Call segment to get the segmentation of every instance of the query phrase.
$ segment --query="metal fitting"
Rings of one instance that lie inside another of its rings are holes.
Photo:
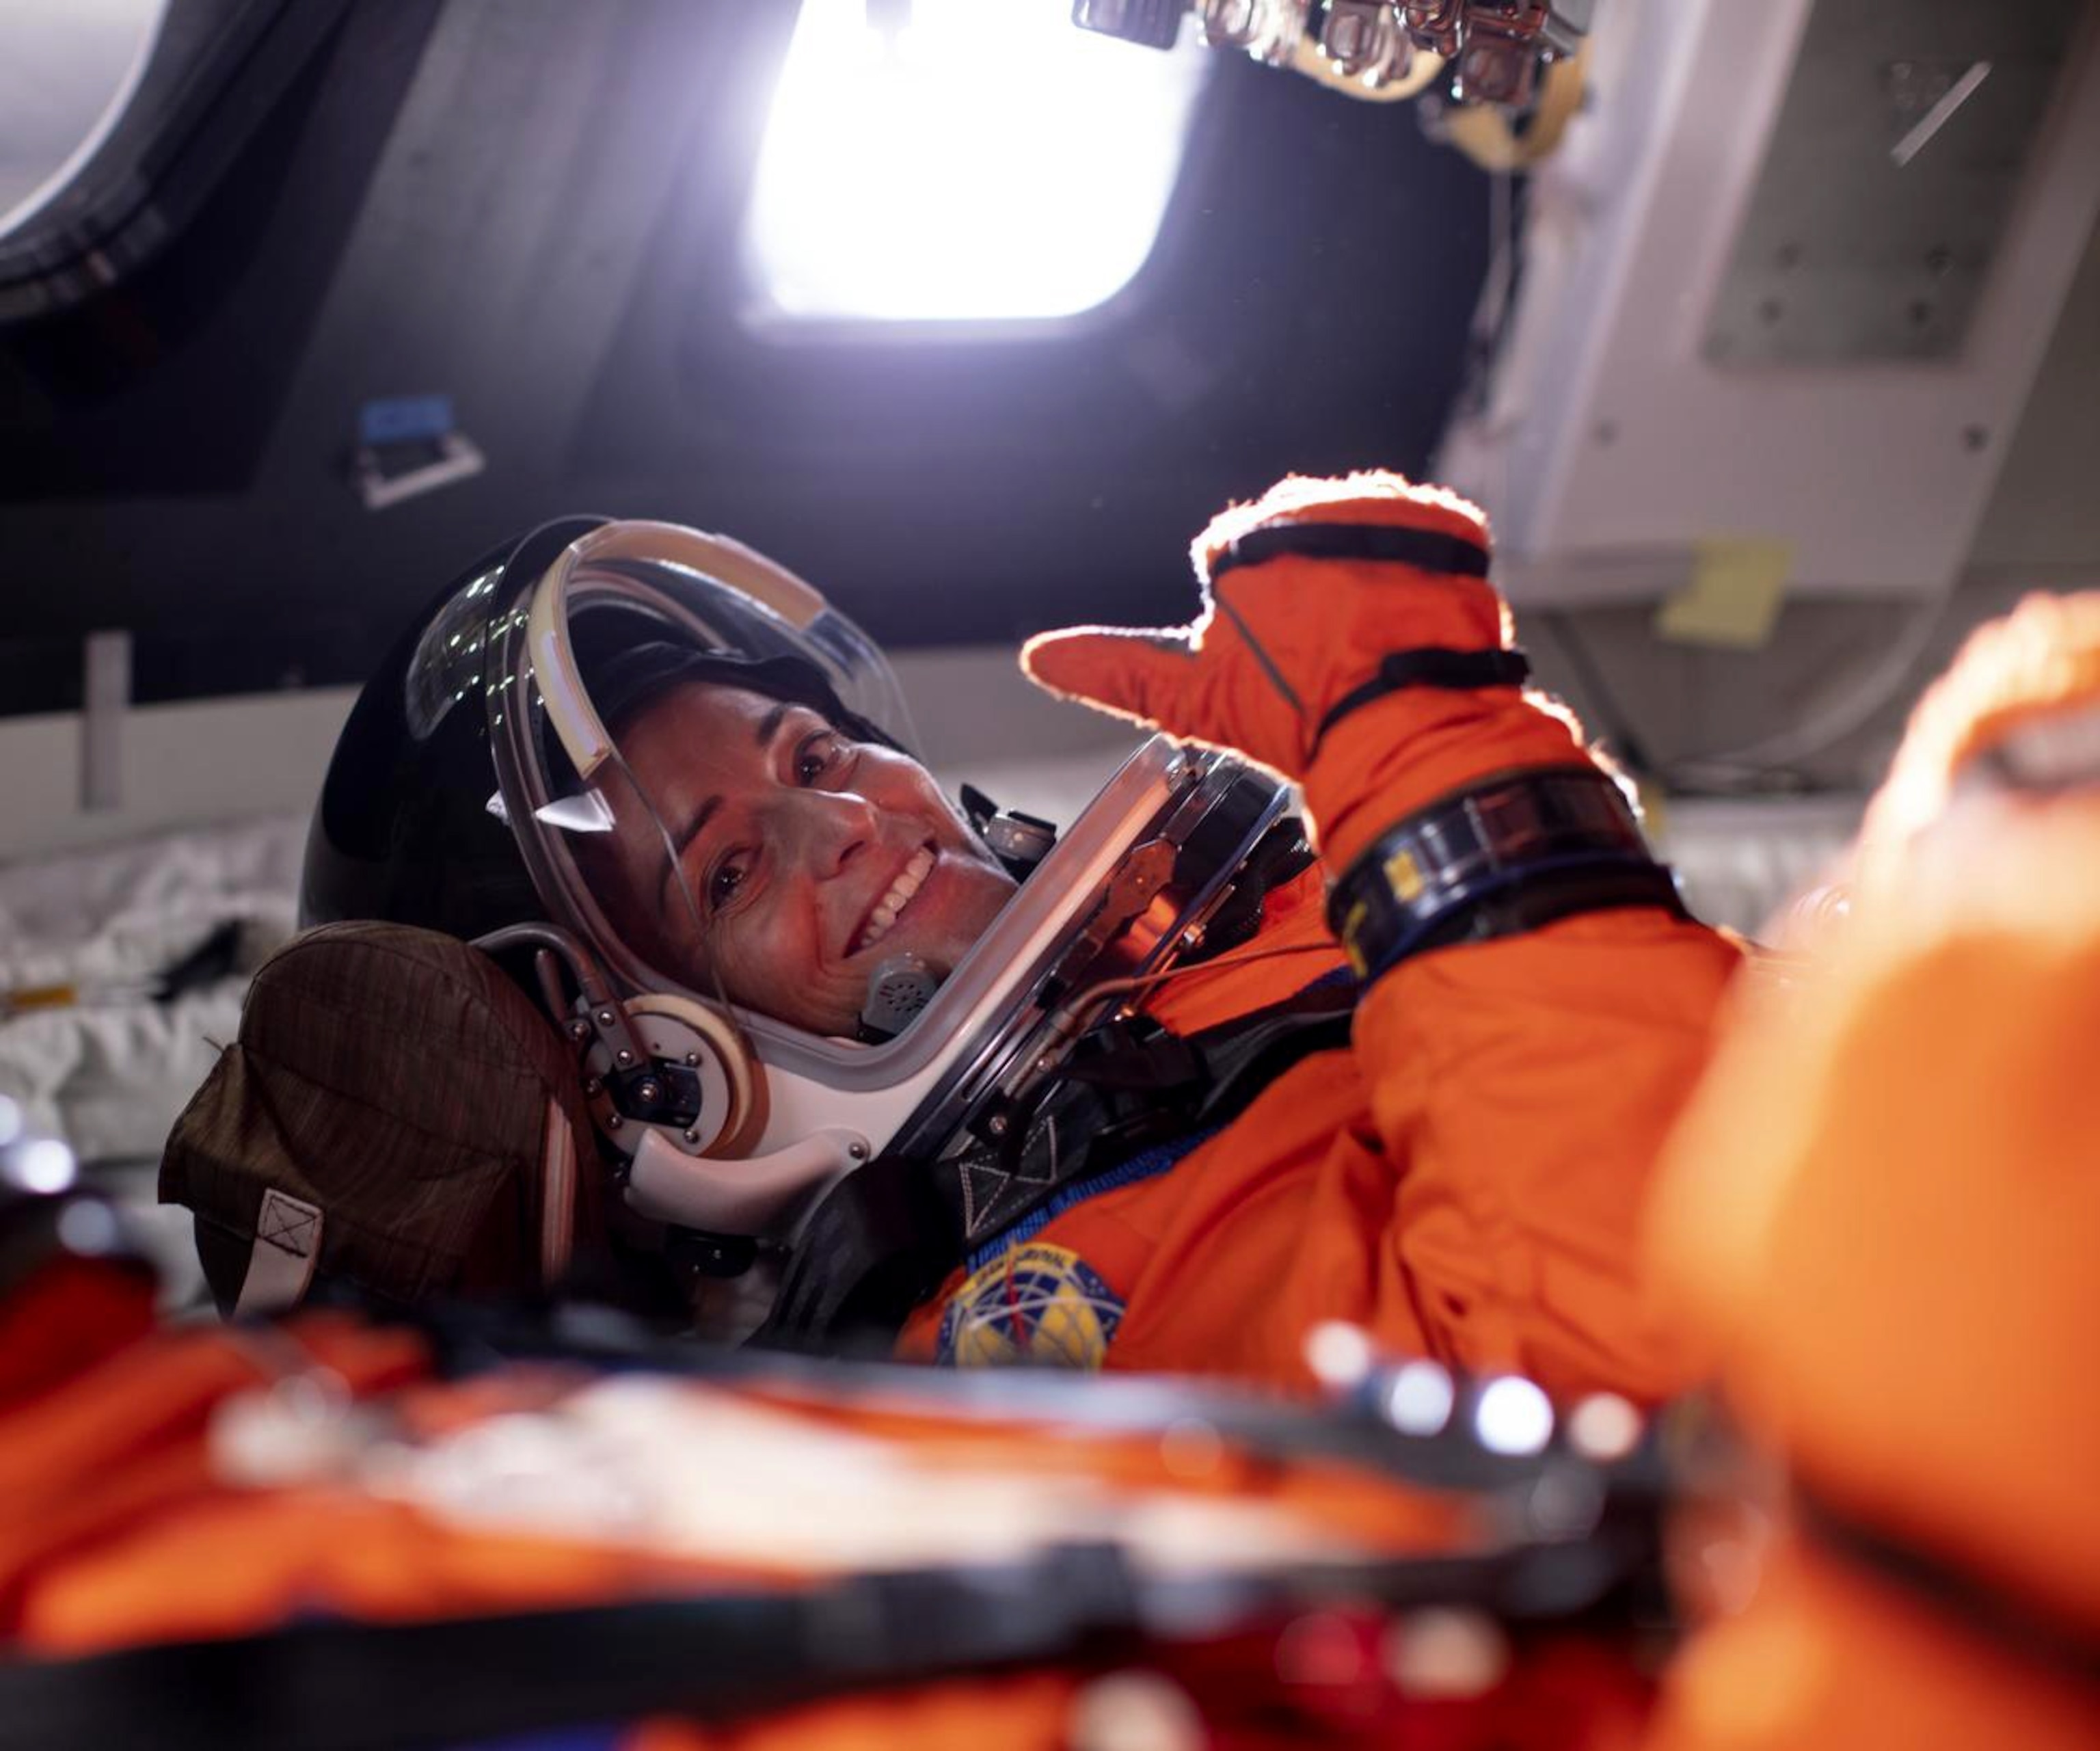
[[[1320,25],[1319,49],[1339,73],[1351,77],[1364,73],[1382,59],[1388,31],[1383,0],[1329,0]]]
[[[1452,90],[1455,100],[1468,103],[1491,103],[1520,108],[1529,104],[1534,95],[1542,49],[1541,33],[1551,11],[1546,0],[1471,0],[1465,11],[1465,37],[1453,76]]]
[[[1201,23],[1205,42],[1211,46],[1239,50],[1269,65],[1290,65],[1299,41],[1307,30],[1310,10],[1319,0],[1195,0],[1194,8]]]
[[[1458,60],[1451,84],[1454,100],[1468,104],[1495,104],[1519,108],[1530,102],[1535,90],[1539,55],[1533,44],[1483,32],[1471,35]]]
[[[1264,10],[1261,0],[1196,0],[1196,7],[1207,46],[1243,49],[1249,47],[1258,34]]]
[[[1405,7],[1405,24],[1416,46],[1450,60],[1457,58],[1463,37],[1464,0],[1410,0]]]

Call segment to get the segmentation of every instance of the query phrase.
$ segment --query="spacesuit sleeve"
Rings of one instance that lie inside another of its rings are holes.
[[[1654,906],[1580,913],[1526,933],[1404,959],[1372,983],[1361,1001],[1352,1039],[1378,1136],[1395,1171],[1379,1266],[1396,1330],[1382,1335],[1473,1370],[1518,1369],[1563,1395],[1607,1389],[1649,1399],[1679,1387],[1684,1363],[1648,1304],[1639,1269],[1641,1227],[1652,1163],[1706,1059],[1716,1008],[1738,953],[1718,933]],[[1489,695],[1395,695],[1343,723],[1307,779],[1307,796],[1330,863],[1336,843],[1357,849],[1433,798],[1497,772],[1590,765],[1571,721],[1511,690]]]

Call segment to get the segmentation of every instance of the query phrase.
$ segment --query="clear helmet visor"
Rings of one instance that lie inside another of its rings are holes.
[[[982,931],[1012,890],[1003,868],[904,753],[915,738],[893,672],[865,634],[802,580],[738,542],[668,525],[619,522],[598,527],[550,556],[523,549],[465,620],[479,627],[501,811],[550,909],[594,946],[626,992],[681,990],[820,1033],[849,1033],[881,966],[911,966],[905,931],[889,961],[872,951],[935,866],[950,935]],[[851,878],[780,909],[779,888],[832,856],[861,856]],[[919,777],[905,807],[884,809],[861,772],[910,763]]]

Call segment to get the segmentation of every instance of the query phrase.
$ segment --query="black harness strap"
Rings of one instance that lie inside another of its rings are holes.
[[[1208,572],[1212,584],[1233,570],[1283,557],[1321,559],[1365,560],[1403,564],[1426,572],[1484,579],[1489,571],[1489,555],[1479,543],[1441,531],[1381,524],[1286,523],[1257,528],[1230,544],[1211,561]]]
[[[1376,676],[1346,695],[1324,716],[1314,734],[1313,750],[1338,721],[1378,698],[1406,688],[1422,687],[1449,690],[1471,690],[1497,687],[1520,687],[1529,681],[1532,669],[1527,656],[1520,650],[1462,651],[1443,647],[1423,647],[1390,653],[1381,660]]]
[[[802,1590],[755,1590],[471,1618],[392,1624],[320,1620],[222,1640],[165,1643],[56,1661],[11,1660],[0,1668],[0,1751],[41,1751],[50,1746],[152,1745],[163,1751],[267,1751],[293,1745],[316,1751],[482,1744],[672,1714],[704,1722],[733,1720],[840,1693],[1000,1665],[1070,1659],[1137,1632],[1140,1581],[1111,1546],[1058,1547],[1011,1564],[853,1574]]]

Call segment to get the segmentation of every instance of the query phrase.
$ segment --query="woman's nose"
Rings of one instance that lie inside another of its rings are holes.
[[[879,822],[877,812],[867,799],[849,792],[801,790],[790,793],[781,825],[791,836],[801,857],[813,874],[825,879],[840,873],[876,840]]]

